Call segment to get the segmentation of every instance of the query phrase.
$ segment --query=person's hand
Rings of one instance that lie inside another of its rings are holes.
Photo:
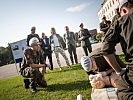
[[[89,76],[89,80],[92,81],[93,79],[94,78],[98,76],[90,74]]]
[[[82,38],[79,38],[80,41],[84,39],[84,36],[80,37]]]
[[[104,71],[102,72],[97,72],[97,73],[102,75],[103,77],[107,75],[108,74]]]
[[[47,64],[47,66],[50,70],[51,69],[51,65]]]
[[[92,79],[90,82],[91,83],[91,85],[93,88],[100,89],[103,88],[105,85],[104,81],[104,82],[101,74],[91,75],[90,79]],[[93,78],[93,79],[92,78]]]
[[[48,48],[49,47],[45,47],[46,51]]]
[[[121,81],[120,83],[121,77],[115,73],[114,73],[110,76],[111,82],[111,83],[114,87],[119,88],[120,86]]]

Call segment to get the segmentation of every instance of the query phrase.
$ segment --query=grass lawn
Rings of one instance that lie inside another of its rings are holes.
[[[52,71],[48,70],[46,74],[46,79],[48,83],[48,87],[47,88],[43,88],[37,87],[38,91],[39,90],[36,94],[32,94],[29,89],[25,89],[23,86],[23,78],[20,76],[15,77],[7,79],[1,80],[0,81],[0,100],[76,100],[78,94],[80,94],[83,96],[83,100],[91,100],[90,93],[91,95],[91,87],[89,83],[87,75],[83,69],[82,69],[80,65],[76,64],[78,65],[73,65],[73,67],[74,68],[70,69],[66,67],[63,67],[63,71],[59,71],[59,70],[60,69],[56,68]]]

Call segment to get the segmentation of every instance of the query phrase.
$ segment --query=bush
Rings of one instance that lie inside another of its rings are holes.
[[[96,36],[97,41],[100,42],[102,41],[102,37],[104,36],[104,33],[98,33]]]

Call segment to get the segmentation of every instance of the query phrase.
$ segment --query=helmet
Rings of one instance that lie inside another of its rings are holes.
[[[36,37],[34,37],[30,39],[29,44],[31,46],[37,45],[40,44],[38,38]]]
[[[84,70],[88,72],[91,71],[92,67],[92,63],[91,58],[87,56],[83,56],[82,58],[81,56],[81,64]]]

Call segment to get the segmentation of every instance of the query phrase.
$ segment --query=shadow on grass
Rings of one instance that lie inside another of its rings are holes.
[[[45,73],[47,74],[54,73],[60,73],[68,71],[78,70],[83,69],[80,64],[74,64],[76,65],[72,65],[72,68],[68,68],[67,66],[62,67],[62,68],[61,72],[59,68],[54,68],[54,70],[49,70]]]
[[[56,84],[48,85],[49,86],[45,89],[50,92],[60,91],[64,90],[65,91],[80,90],[85,90],[89,88],[90,86],[89,81],[87,80],[83,80],[85,81],[77,81],[69,83],[63,84],[59,84],[61,83],[58,84]],[[39,89],[42,90],[43,92],[43,89]]]

